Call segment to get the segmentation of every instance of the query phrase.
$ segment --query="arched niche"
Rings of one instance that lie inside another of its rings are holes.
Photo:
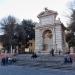
[[[52,38],[52,31],[50,30],[45,30],[43,33],[43,37],[42,35],[43,39],[43,50],[46,51],[50,49],[50,43],[53,43],[51,42],[50,42]]]

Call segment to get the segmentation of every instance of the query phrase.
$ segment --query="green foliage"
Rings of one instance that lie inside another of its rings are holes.
[[[66,36],[66,42],[68,43],[69,47],[69,48],[75,46],[75,37],[73,32],[69,32],[71,33],[67,33]]]
[[[30,20],[23,20],[22,22],[22,26],[24,29],[26,33],[27,38],[32,39],[36,38],[35,37],[35,33],[34,26],[35,28],[35,23],[34,23]]]
[[[29,40],[35,39],[35,33],[34,26],[35,28],[35,23],[34,23],[30,20],[23,20],[21,23],[21,25],[24,31],[23,33],[24,37],[22,38],[26,40],[22,42],[24,43],[25,41],[26,47],[30,44],[28,44]]]
[[[9,16],[7,17],[1,20],[3,21],[0,22],[3,32],[4,30],[3,43],[4,47],[9,50],[10,49],[10,45],[13,45],[14,41],[13,40],[14,32],[17,25],[17,23],[16,18],[12,16]]]
[[[34,26],[35,28],[35,23],[30,20],[24,20],[20,23],[22,24],[18,24],[16,18],[12,16],[8,16],[7,18],[2,19],[1,24],[2,28],[4,32],[4,34],[0,39],[3,43],[4,47],[8,50],[12,49],[11,48],[11,44],[14,49],[16,46],[21,47],[21,45],[25,45],[23,46],[26,47],[25,43],[26,44],[28,45],[28,41],[32,39],[35,39],[35,33]]]
[[[75,32],[75,9],[73,9],[72,12],[73,12],[71,16],[70,26],[69,27],[71,31]]]
[[[70,19],[70,23],[68,28],[69,30],[69,32],[66,36],[66,40],[69,46],[69,47],[74,46],[75,46],[75,34],[74,36],[75,28],[75,2],[74,1],[69,4],[71,4],[70,8],[71,14]]]

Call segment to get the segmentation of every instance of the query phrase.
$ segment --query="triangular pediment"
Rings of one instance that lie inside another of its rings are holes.
[[[52,15],[57,15],[57,12],[52,10],[48,10],[46,7],[44,12],[43,10],[37,17],[38,17],[38,18],[47,16]]]

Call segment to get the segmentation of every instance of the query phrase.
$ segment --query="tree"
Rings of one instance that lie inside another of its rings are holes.
[[[34,26],[35,28],[35,23],[30,20],[23,20],[19,26],[18,24],[15,30],[15,34],[14,38],[16,39],[16,43],[19,49],[22,49],[23,52],[25,49],[26,48],[29,46],[29,42],[28,44],[29,40],[35,39],[35,33]]]
[[[23,20],[22,22],[22,26],[24,29],[26,33],[26,38],[33,39],[35,38],[35,33],[34,26],[35,28],[35,23],[30,20]]]
[[[4,34],[3,38],[2,42],[3,40],[4,46],[5,48],[10,51],[10,49],[12,53],[12,48],[16,48],[17,45],[19,48],[24,45],[24,50],[26,46],[27,47],[29,39],[30,40],[35,39],[35,33],[34,26],[35,28],[35,23],[30,20],[24,20],[20,23],[22,24],[18,24],[16,18],[12,16],[8,16],[7,18],[2,19],[1,24],[3,31],[4,29]]]
[[[69,48],[75,46],[75,40],[74,36],[72,32],[68,32],[66,35],[66,41],[68,44]]]
[[[11,16],[9,16],[1,20],[0,25],[1,23],[1,27],[4,32],[4,40],[3,38],[4,42],[4,46],[10,51],[11,50],[12,52],[12,49],[14,41],[12,40],[14,40],[13,35],[14,37],[14,32],[17,25],[17,21],[15,17]]]
[[[23,44],[25,49],[26,38],[26,34],[23,27],[21,26],[23,25],[18,25],[16,28],[15,36],[14,37],[16,41],[16,45],[18,46],[18,49],[21,49],[21,47]]]
[[[70,9],[71,11],[70,22],[68,28],[69,32],[66,36],[66,40],[69,46],[70,47],[75,46],[75,34],[74,36],[75,28],[75,2],[71,3]]]
[[[23,20],[22,23],[22,27],[24,28],[25,34],[25,38],[27,41],[25,42],[28,42],[30,40],[35,39],[35,33],[34,26],[35,28],[35,23],[30,20]]]
[[[75,32],[75,10],[72,10],[71,19],[70,23],[69,28],[72,32]]]

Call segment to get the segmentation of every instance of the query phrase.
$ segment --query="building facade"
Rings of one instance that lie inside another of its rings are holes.
[[[35,52],[38,53],[46,54],[50,53],[51,50],[54,49],[54,52],[57,53],[60,51],[60,52],[64,53],[65,51],[65,39],[64,30],[65,28],[61,22],[60,19],[56,20],[56,18],[58,14],[57,12],[52,10],[47,10],[49,9],[45,8],[45,11],[41,12],[37,17],[39,18],[39,23],[36,24],[35,31]]]

